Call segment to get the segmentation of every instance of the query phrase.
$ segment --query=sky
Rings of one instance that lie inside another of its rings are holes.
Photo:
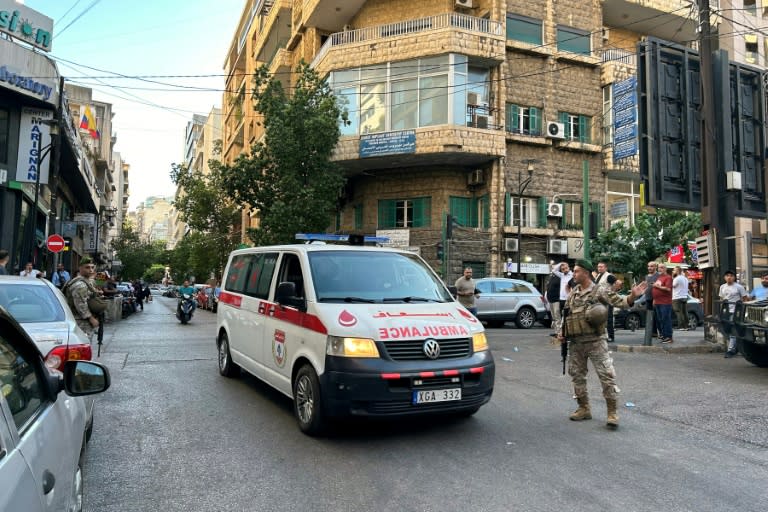
[[[207,115],[214,106],[221,106],[224,86],[223,65],[246,0],[25,0],[26,6],[54,20],[52,51],[49,55],[56,60],[60,72],[68,82],[93,89],[93,99],[113,104],[113,134],[117,139],[114,150],[120,152],[123,161],[129,164],[129,210],[133,210],[148,197],[174,195],[175,188],[169,176],[172,163],[181,163],[183,159],[185,128],[194,114]]]

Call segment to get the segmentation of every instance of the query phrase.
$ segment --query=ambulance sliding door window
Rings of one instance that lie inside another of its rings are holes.
[[[250,265],[254,255],[250,254],[240,255],[234,257],[230,265],[228,275],[225,284],[225,290],[240,293],[244,293],[249,271]]]
[[[276,253],[262,253],[255,256],[252,264],[245,291],[245,294],[254,297],[264,299],[268,299],[270,287],[275,270],[278,254]]]

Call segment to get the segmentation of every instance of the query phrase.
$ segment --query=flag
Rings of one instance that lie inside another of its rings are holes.
[[[100,134],[96,126],[96,122],[92,112],[90,106],[86,105],[87,106],[81,107],[83,113],[81,119],[80,128],[88,131],[92,138],[96,139],[100,138]]]
[[[671,248],[667,253],[667,261],[670,263],[684,263],[684,251],[682,245],[678,245]]]

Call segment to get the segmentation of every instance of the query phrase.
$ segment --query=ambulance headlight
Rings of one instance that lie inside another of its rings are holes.
[[[484,332],[480,332],[482,333],[477,333],[473,335],[472,339],[473,345],[473,351],[476,352],[488,350],[488,345],[486,337]]]
[[[326,353],[333,356],[346,357],[379,358],[380,356],[374,340],[365,338],[340,337],[332,336],[328,336]]]

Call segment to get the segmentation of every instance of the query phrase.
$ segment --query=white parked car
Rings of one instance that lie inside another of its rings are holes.
[[[28,335],[4,308],[0,307],[0,489],[0,510],[34,512],[63,511],[81,511],[83,507],[83,464],[85,459],[87,419],[85,396],[105,391],[110,385],[109,371],[103,365],[88,361],[67,361],[63,366],[63,372],[53,371],[47,367],[42,355]]]

